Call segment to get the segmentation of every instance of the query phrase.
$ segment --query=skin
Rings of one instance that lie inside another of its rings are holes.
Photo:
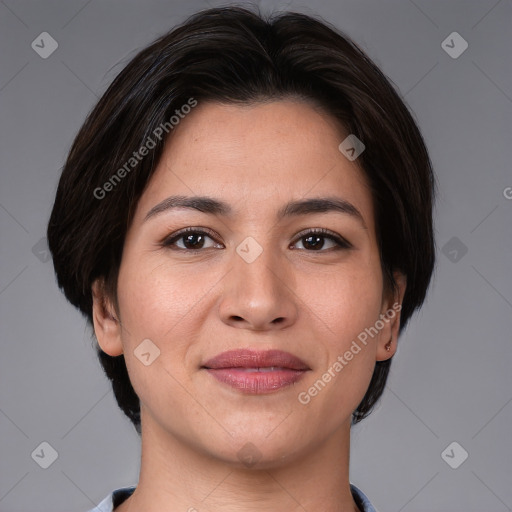
[[[389,358],[395,353],[399,324],[398,312],[306,406],[296,396],[311,387],[364,330],[404,297],[405,279],[397,273],[398,294],[385,293],[376,237],[372,198],[362,170],[339,151],[338,146],[347,135],[333,118],[308,103],[292,99],[242,106],[200,103],[175,129],[156,170],[138,204],[126,238],[118,282],[118,308],[103,294],[100,280],[94,283],[93,327],[102,350],[113,356],[124,354],[131,382],[141,401],[142,457],[138,488],[116,511],[168,512],[201,510],[231,512],[321,510],[325,512],[358,511],[349,489],[350,418],[368,388],[375,362]],[[248,395],[220,383],[200,366],[208,359],[224,351],[239,348],[286,350],[302,359],[310,368],[301,381],[271,394]],[[335,212],[311,213],[276,221],[276,211],[290,200],[335,196],[350,202],[361,213],[364,223],[350,214]],[[227,202],[234,210],[231,218],[190,209],[167,210],[144,221],[147,211],[171,195],[207,195]],[[186,248],[187,237],[176,240],[175,250],[160,243],[167,236],[189,226],[212,229],[216,237],[206,236],[196,252]],[[340,249],[326,236],[316,250],[300,232],[312,228],[325,228],[347,239],[353,247]],[[264,249],[256,260],[248,264],[235,250],[249,235]],[[160,349],[160,356],[146,367],[133,352],[147,338]],[[236,453],[249,442],[256,448],[260,461],[250,468],[240,461]],[[384,347],[391,340],[390,351]]]

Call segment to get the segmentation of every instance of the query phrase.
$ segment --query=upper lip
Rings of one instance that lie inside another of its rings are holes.
[[[290,353],[279,350],[271,350],[261,351],[246,349],[238,349],[224,352],[210,359],[201,366],[208,369],[235,368],[263,368],[274,367],[298,370],[308,370],[310,369],[304,361]]]

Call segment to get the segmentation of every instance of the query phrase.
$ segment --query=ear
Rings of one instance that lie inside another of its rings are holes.
[[[96,279],[92,286],[93,308],[93,322],[95,334],[101,349],[110,356],[117,356],[123,354],[123,348],[121,340],[121,326],[112,303],[105,293],[105,287],[103,279]]]
[[[406,288],[406,276],[398,271],[393,272],[396,285],[396,291],[390,290],[383,299],[381,314],[379,319],[384,325],[380,331],[377,343],[377,348],[376,361],[383,361],[391,358],[396,353],[400,323],[400,319],[403,299]]]

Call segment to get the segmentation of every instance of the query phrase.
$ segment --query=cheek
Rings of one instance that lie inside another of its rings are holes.
[[[380,267],[362,262],[350,266],[345,269],[339,269],[317,280],[315,285],[311,287],[311,281],[307,294],[308,298],[305,302],[311,307],[336,337],[334,344],[341,349],[349,342],[354,339],[366,328],[375,323],[379,316],[382,302],[382,278]]]
[[[170,313],[173,309],[169,305],[165,296],[165,291],[154,276],[145,272],[143,267],[133,267],[128,263],[121,267],[118,284],[118,299],[124,330],[124,341],[128,340],[132,343],[137,343],[139,338],[146,338],[155,339],[163,327],[163,323],[167,320],[172,320],[162,313],[166,310]]]
[[[381,269],[358,263],[343,271],[339,269],[327,279],[320,279],[312,290],[311,299],[307,302],[318,321],[317,337],[323,341],[317,345],[316,352],[325,348],[325,356],[315,369],[315,373],[305,386],[298,386],[298,398],[301,404],[307,404],[311,409],[308,414],[324,419],[323,429],[336,429],[341,418],[346,419],[357,407],[363,398],[369,386],[376,362],[376,338],[368,337],[365,344],[359,337],[369,327],[375,324],[380,315],[382,292]]]
[[[154,339],[156,343],[168,346],[168,341],[174,338],[173,333],[177,333],[183,325],[181,321],[189,315],[191,311],[197,311],[202,297],[206,294],[208,287],[205,281],[196,277],[193,272],[173,267],[170,263],[155,253],[155,257],[128,258],[124,261],[119,273],[118,292],[119,306],[122,313],[122,319],[130,338],[138,337]],[[173,342],[172,347],[178,347]]]
[[[331,379],[333,383],[333,403],[340,401],[350,401],[350,408],[355,408],[366,392],[374,369],[378,336],[368,336],[367,331],[379,318],[382,301],[382,277],[380,266],[363,264],[351,266],[350,271],[338,272],[329,279],[322,280],[322,284],[315,287],[315,296],[309,304],[322,321],[323,325],[328,327],[326,343],[327,363],[325,368],[320,368],[319,372],[325,376],[325,380]],[[330,371],[331,377],[322,373]]]
[[[190,278],[178,272],[172,273],[167,262],[153,262],[154,258],[144,258],[129,254],[123,261],[119,274],[118,285],[118,300],[123,328],[122,333],[122,341],[127,369],[133,386],[142,403],[151,405],[151,410],[178,406],[181,398],[179,382],[186,381],[186,369],[183,364],[174,366],[169,374],[169,361],[184,361],[190,338],[183,330],[188,316],[200,297],[204,294]],[[158,356],[147,367],[137,356],[142,346],[153,355],[152,351],[159,350]],[[168,400],[164,407],[163,400]],[[160,393],[154,393],[157,388]]]

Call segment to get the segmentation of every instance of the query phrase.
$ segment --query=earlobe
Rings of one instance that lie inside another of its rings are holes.
[[[396,353],[397,347],[400,323],[402,304],[406,286],[406,276],[400,272],[396,271],[393,273],[396,285],[396,290],[390,296],[388,300],[383,302],[383,310],[381,313],[381,320],[384,325],[379,335],[376,358],[377,361],[383,361],[391,358]]]
[[[121,338],[121,332],[120,323],[116,316],[113,306],[106,294],[103,279],[96,279],[92,286],[93,309],[92,311],[94,331],[100,347],[107,355],[116,356],[123,354],[123,348]]]
[[[377,348],[376,361],[382,361],[390,359],[396,352],[397,348],[397,344],[395,339],[391,338],[387,341],[387,343],[385,339],[379,339],[379,343]]]

